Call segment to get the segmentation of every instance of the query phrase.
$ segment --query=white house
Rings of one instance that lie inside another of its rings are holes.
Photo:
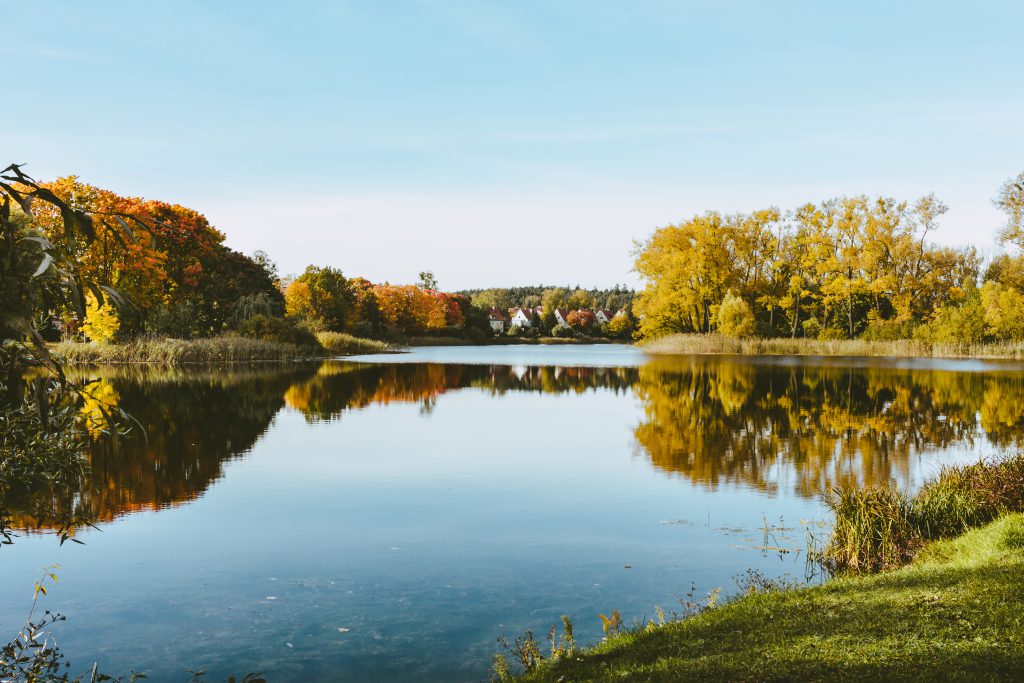
[[[499,308],[491,307],[488,313],[488,318],[492,331],[497,334],[501,334],[505,332],[506,316]]]
[[[517,326],[524,329],[532,326],[534,319],[534,313],[532,309],[528,308],[513,308],[510,312],[510,326]]]
[[[568,326],[567,318],[570,311],[567,309],[556,308],[554,311],[554,316],[558,324],[562,326]]]
[[[608,309],[596,309],[594,312],[596,320],[598,324],[606,324],[610,323],[613,318],[616,314]]]

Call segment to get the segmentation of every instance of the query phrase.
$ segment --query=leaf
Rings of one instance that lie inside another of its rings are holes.
[[[48,253],[44,253],[41,261],[35,272],[33,273],[32,277],[35,278],[40,276],[48,270],[53,261],[53,257]]]

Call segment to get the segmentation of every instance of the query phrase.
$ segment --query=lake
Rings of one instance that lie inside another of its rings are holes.
[[[1021,364],[901,359],[677,357],[647,358],[630,346],[425,347],[408,354],[360,357],[323,363],[150,370],[120,366],[91,370],[97,395],[124,408],[145,426],[147,437],[95,445],[90,478],[82,488],[36,502],[55,514],[75,513],[96,523],[62,546],[44,527],[0,549],[0,626],[11,635],[21,626],[42,568],[59,562],[59,578],[43,605],[68,617],[57,629],[58,642],[78,668],[146,671],[154,681],[187,679],[186,668],[205,669],[210,679],[263,670],[271,680],[486,681],[499,634],[512,638],[531,628],[541,640],[563,613],[573,616],[578,640],[590,644],[602,635],[598,614],[619,610],[627,622],[681,609],[680,600],[736,590],[735,577],[748,569],[804,580],[807,527],[827,519],[820,493],[839,483],[888,483],[912,490],[946,463],[972,461],[1018,448],[1024,431],[1024,372]]]

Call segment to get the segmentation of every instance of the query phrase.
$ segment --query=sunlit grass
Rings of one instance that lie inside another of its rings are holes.
[[[319,332],[316,337],[328,355],[348,355],[380,353],[394,351],[396,347],[386,342],[358,337],[345,333],[333,332]]]
[[[140,363],[167,365],[195,363],[289,360],[323,356],[323,351],[318,348],[261,340],[235,335],[223,335],[216,337],[187,340],[168,338],[142,337],[125,343],[105,344],[78,342],[61,342],[53,345],[52,350],[70,364]]]
[[[522,681],[848,680],[1017,680],[1024,667],[1024,515],[1014,514],[951,541],[940,541],[925,549],[911,565],[888,573],[834,579],[818,587],[752,594],[686,620],[628,632],[568,658],[542,666]]]

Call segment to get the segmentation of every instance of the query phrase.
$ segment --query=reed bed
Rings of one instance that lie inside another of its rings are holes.
[[[306,346],[261,340],[235,335],[223,335],[217,337],[187,340],[168,338],[145,337],[118,344],[103,344],[79,342],[61,342],[54,345],[52,351],[63,358],[67,364],[100,364],[143,363],[169,366],[194,363],[272,361],[294,360],[322,357],[323,351],[319,347]]]
[[[744,355],[809,355],[832,356],[970,358],[995,359],[1024,359],[1024,342],[1000,342],[973,344],[936,343],[918,340],[872,341],[860,339],[826,340],[799,338],[757,338],[741,339],[715,334],[675,334],[642,343],[643,351],[653,354],[721,354]]]
[[[840,573],[874,572],[899,567],[911,560],[927,541],[952,537],[985,525],[1005,514],[1024,512],[1024,455],[1017,455],[1010,458],[942,469],[937,477],[926,484],[916,496],[909,498],[891,488],[881,487],[835,489],[826,501],[835,518],[834,526],[828,544],[818,559],[832,571]]]
[[[381,353],[393,352],[398,350],[395,346],[383,341],[361,338],[346,333],[332,332],[320,332],[315,336],[328,355],[347,355]]]

